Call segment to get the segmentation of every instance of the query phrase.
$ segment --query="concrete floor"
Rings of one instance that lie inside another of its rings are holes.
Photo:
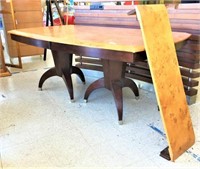
[[[30,168],[45,169],[63,168],[70,169],[139,169],[147,168],[158,169],[200,169],[200,98],[199,94],[195,104],[189,106],[196,137],[196,141],[194,145],[174,162],[168,161],[159,156],[160,151],[166,147],[167,143],[164,132],[154,93],[140,89],[140,99],[136,100],[131,90],[127,88],[123,89],[124,107],[124,125],[118,125],[117,114],[112,94],[105,89],[100,89],[93,92],[89,98],[88,103],[84,103],[83,98],[84,93],[89,84],[96,80],[96,77],[86,76],[86,85],[83,85],[79,79],[74,75],[73,76],[75,99],[75,103],[70,103],[68,93],[64,83],[59,77],[53,77],[47,80],[43,86],[43,91],[38,91],[38,82],[40,77],[49,67],[54,66],[50,55],[45,63],[40,56],[35,56],[34,58],[23,58],[23,69],[9,69],[13,74],[9,77],[0,78],[0,169],[26,169]]]

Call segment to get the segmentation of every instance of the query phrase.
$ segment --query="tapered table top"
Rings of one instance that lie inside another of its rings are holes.
[[[69,45],[78,46],[82,46],[86,47],[104,49],[109,50],[129,52],[135,53],[137,52],[144,51],[144,46],[140,29],[123,28],[103,27],[91,26],[69,25],[63,25],[65,26],[42,27],[13,30],[9,31],[10,34],[29,38],[39,40]],[[191,35],[187,33],[177,32],[173,32],[173,36],[175,44],[184,41]]]

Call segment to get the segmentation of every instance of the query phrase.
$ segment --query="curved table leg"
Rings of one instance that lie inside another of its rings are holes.
[[[74,66],[72,66],[72,60],[73,54],[71,54],[65,51],[59,51],[51,50],[54,61],[55,67],[50,69],[44,73],[40,79],[38,87],[41,89],[44,82],[46,80],[50,77],[55,76],[57,76],[62,77],[68,90],[70,98],[72,102],[74,101],[74,97],[72,80],[71,75],[73,73],[77,74],[83,82],[83,83],[85,82],[85,78],[83,72],[78,68]]]
[[[139,99],[139,91],[137,86],[133,80],[127,78],[123,78],[125,79],[122,79],[122,87],[128,87],[132,90],[135,95],[137,100]]]
[[[124,78],[120,80],[116,80],[112,81],[111,86],[112,93],[114,98],[118,114],[118,118],[120,126],[122,123],[123,125],[123,99],[122,88],[124,87],[128,87],[132,90],[136,97],[137,100],[139,97],[139,91],[136,84],[135,83],[135,82],[130,79]]]
[[[139,96],[139,91],[137,86],[134,81],[130,80],[132,79],[125,78],[126,63],[123,62],[110,60],[102,59],[104,75],[104,78],[102,78],[94,82],[90,85],[86,91],[84,98],[86,102],[89,96],[92,92],[93,91],[99,88],[106,88],[109,90],[111,90],[114,98],[118,114],[119,125],[120,124],[122,124],[123,116],[123,103],[122,88],[124,87],[128,87],[132,90],[136,97],[136,100]]]
[[[123,124],[122,117],[123,119],[123,105],[122,90],[122,84],[120,80],[116,80],[112,82],[111,85],[111,89],[115,102],[118,114],[118,121],[120,125]]]
[[[93,91],[97,89],[105,87],[104,86],[104,78],[100,78],[102,79],[99,79],[92,83],[87,89],[85,93],[84,98],[85,102],[87,102],[89,96]]]
[[[80,68],[73,66],[72,67],[72,74],[75,73],[73,74],[77,74],[83,83],[84,85],[85,83],[85,78],[83,73]]]
[[[56,68],[54,67],[50,69],[45,72],[41,77],[39,81],[38,87],[41,91],[42,90],[42,86],[46,79],[47,79],[53,76],[58,76],[56,70]]]
[[[71,102],[74,102],[74,100],[73,87],[71,75],[69,72],[63,72],[62,77],[65,83],[68,90],[68,92],[70,96]]]

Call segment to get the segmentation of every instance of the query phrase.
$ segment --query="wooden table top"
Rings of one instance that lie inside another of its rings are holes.
[[[137,52],[144,51],[144,46],[141,31],[138,29],[123,28],[103,27],[92,26],[70,25],[63,25],[65,26],[42,27],[28,28],[24,29],[12,30],[8,32],[11,34],[26,37],[33,39],[41,40],[49,42],[53,42],[57,43],[77,46],[81,46],[95,48],[112,50],[136,53]],[[184,41],[191,35],[187,33],[177,32],[173,32],[173,36],[175,44]]]

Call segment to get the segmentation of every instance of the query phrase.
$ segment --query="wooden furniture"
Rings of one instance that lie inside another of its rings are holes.
[[[184,86],[185,93],[189,104],[195,103],[198,90],[199,81],[197,79],[200,75],[199,69],[200,67],[200,47],[199,49],[200,41],[200,32],[199,28],[200,20],[200,16],[199,12],[200,8],[200,3],[194,4],[179,4],[175,10],[174,5],[168,5],[167,7],[172,28],[173,31],[183,32],[187,32],[193,34],[187,41],[184,47],[177,50],[177,56]],[[136,15],[128,15],[126,14],[136,6],[132,5],[115,5],[116,0],[109,1],[107,0],[101,0],[97,1],[91,0],[74,0],[76,4],[75,9],[75,24],[78,25],[106,26],[111,27],[118,27],[139,28],[139,24]],[[147,60],[131,63],[127,63],[126,67],[126,71],[125,76],[131,78],[136,79],[151,84],[152,80]],[[92,58],[85,56],[79,56],[75,59],[76,61],[76,66],[80,68],[92,70],[102,71],[102,64],[100,60]],[[91,2],[102,2],[103,7],[100,9],[91,10],[89,5],[85,4]],[[106,6],[107,2],[114,2],[111,4],[107,5]],[[142,55],[146,55],[144,52]],[[124,1],[120,1],[123,3]]]
[[[0,36],[0,77],[10,76],[11,74],[7,68],[5,64],[4,54],[3,51],[3,47],[1,39],[1,33]]]
[[[9,76],[11,75],[5,64],[4,52],[4,48],[2,44],[1,33],[0,31],[0,77]],[[0,11],[0,18],[2,14],[7,12],[3,10],[1,6]],[[1,1],[0,3],[1,5]]]
[[[193,35],[187,40],[185,45],[179,50],[177,50],[177,56],[180,67],[183,82],[184,86],[185,92],[187,96],[188,103],[195,103],[196,97],[198,93],[198,89],[197,88],[199,85],[199,81],[196,79],[200,77],[200,70],[199,72],[200,64],[200,31],[199,27],[200,21],[200,3],[196,3],[192,4],[180,4],[177,9],[172,8],[168,6],[168,12],[170,20],[170,23],[173,31],[183,32],[187,32]]]
[[[71,65],[72,54],[84,55],[96,58],[100,58],[103,62],[105,67],[104,72],[105,77],[97,82],[90,85],[86,92],[85,96],[87,96],[95,89],[99,87],[105,87],[112,90],[113,95],[115,99],[116,106],[118,110],[118,115],[119,119],[121,118],[122,108],[122,102],[123,104],[121,89],[124,85],[133,86],[134,92],[137,96],[135,84],[131,85],[127,84],[124,75],[125,68],[123,63],[130,62],[134,62],[143,59],[141,56],[136,53],[144,51],[144,46],[142,37],[140,29],[117,28],[89,26],[69,25],[64,25],[66,26],[52,27],[31,28],[27,29],[13,30],[9,32],[11,35],[12,39],[20,42],[49,49],[53,50],[52,51],[55,65],[55,68],[49,70],[44,74],[40,80],[39,85],[40,88],[40,82],[46,80],[49,77],[56,75],[61,76],[65,82],[67,86],[71,99],[73,95],[73,87],[71,79],[71,74],[76,73],[80,76],[82,81],[84,81],[80,69],[76,68]],[[173,39],[175,44],[180,47],[183,42],[190,36],[190,34],[178,32],[173,32]],[[175,141],[179,136],[176,132],[173,136]],[[117,66],[121,72],[116,73]],[[184,121],[184,119],[178,117],[177,120]],[[177,156],[170,159],[173,160],[178,157]],[[183,125],[178,122],[177,124]],[[121,32],[125,32],[122,35]],[[44,76],[44,80],[42,80]]]
[[[132,62],[138,59],[137,58],[141,59],[141,57],[137,57],[137,54],[133,55],[133,53],[143,51],[144,49],[141,37],[140,30],[127,29],[127,35],[123,39],[120,35],[113,40],[116,45],[112,45],[112,36],[124,30],[116,28],[114,32],[112,28],[100,27],[70,26],[61,26],[59,27],[24,29],[21,34],[19,30],[11,31],[11,35],[13,39],[18,41],[37,46],[43,47],[52,50],[53,57],[54,59],[55,67],[47,71],[41,78],[39,84],[39,88],[41,88],[44,81],[49,77],[56,75],[63,77],[68,89],[71,99],[73,99],[73,88],[71,78],[71,73],[76,73],[80,76],[82,81],[85,82],[84,76],[81,71],[77,68],[72,66],[72,54],[85,54],[89,56],[94,57],[101,58],[105,64],[105,73],[104,71],[105,78],[98,81],[91,85],[87,90],[84,98],[87,99],[91,92],[99,87],[105,87],[112,90],[115,100],[118,111],[119,119],[121,123],[122,117],[122,96],[121,91],[123,86],[131,87],[131,88],[137,97],[139,94],[137,87],[133,81],[124,78],[124,63],[128,62]],[[135,44],[136,47],[131,47],[133,46],[129,44],[129,40],[125,38],[132,34],[136,36],[136,38],[139,34],[139,40],[136,44],[133,40],[130,44]],[[101,36],[96,38],[96,34],[101,34]],[[115,70],[118,70],[119,73],[115,73],[115,77],[114,74]],[[111,37],[109,45],[108,41]],[[88,34],[88,29],[91,31]],[[43,32],[43,35],[39,35]],[[181,39],[177,39],[177,43],[178,41]]]
[[[5,16],[9,16],[9,17],[12,22],[13,29],[16,29],[17,28],[16,25],[14,12],[13,8],[13,4],[12,0],[11,1],[1,0],[0,0],[1,10],[0,8],[1,19],[5,19]],[[6,65],[20,68],[22,67],[22,63],[20,55],[19,44],[16,42],[13,43],[16,45],[16,48],[18,55],[17,54],[18,62],[17,64],[11,64],[5,63]],[[4,28],[3,28],[5,32],[4,35],[8,35],[7,34],[6,30],[5,25]],[[8,51],[7,39],[6,41],[6,45],[5,45]],[[4,25],[6,24],[2,24]],[[5,38],[6,40],[6,37]]]
[[[52,7],[52,3],[54,3],[60,19],[60,23],[61,21],[62,25],[65,25],[66,24],[64,18],[64,17],[61,11],[59,4],[61,2],[64,4],[62,5],[66,5],[67,1],[66,3],[66,0],[61,1],[55,0],[46,0],[46,21],[45,25],[48,26],[54,26],[53,17]],[[46,61],[47,50],[45,48],[44,51],[44,61]]]
[[[122,83],[123,79],[124,65],[120,62],[133,62],[145,59],[140,55],[137,54],[144,51],[144,47],[142,39],[140,29],[118,28],[85,26],[71,25],[73,26],[68,26],[50,27],[31,28],[27,29],[16,30],[10,31],[13,40],[28,44],[45,48],[52,50],[54,60],[56,68],[56,74],[55,69],[47,71],[49,73],[45,73],[44,78],[42,77],[39,83],[39,87],[41,88],[43,82],[49,77],[53,75],[65,76],[64,80],[68,78],[69,74],[73,73],[72,68],[64,71],[66,64],[71,64],[71,54],[80,54],[85,55],[96,58],[99,58],[106,62],[114,61],[108,64],[116,65],[122,72],[119,71],[119,76],[115,71],[114,66],[111,71],[110,68],[106,69],[105,75],[108,81],[115,80],[108,77],[112,75],[115,79],[114,74],[120,77],[122,81],[117,83]],[[184,40],[188,38],[190,34],[180,33],[175,33],[174,36],[176,45],[182,44]],[[66,83],[70,82],[69,83],[68,88],[72,87],[70,78]],[[63,60],[70,58],[69,63]],[[73,95],[71,93],[69,98],[73,99]],[[131,36],[135,37],[133,39],[127,38]],[[119,34],[124,31],[124,34]],[[86,96],[88,95],[86,91]],[[113,71],[115,72],[108,72]]]
[[[0,2],[2,7],[4,11],[7,11],[7,13],[4,13],[3,16],[5,34],[6,44],[6,48],[11,59],[12,58],[13,58],[25,56],[39,55],[43,53],[43,49],[19,43],[14,42],[7,33],[7,31],[14,29],[43,26],[43,16],[41,4],[41,0],[22,0],[24,1],[18,0],[8,0],[10,1],[5,0],[1,0]],[[22,67],[22,64],[20,62],[19,67]]]
[[[168,14],[164,5],[141,5],[136,7],[137,16],[140,23],[141,28],[143,36],[145,48],[147,55],[148,62],[151,75],[153,82],[158,103],[160,108],[160,112],[165,130],[169,147],[168,147],[161,152],[161,156],[163,156],[170,160],[174,161],[178,157],[194,144],[195,138],[189,111],[184,91],[183,84],[181,76],[172,35],[170,23],[168,18]]]

